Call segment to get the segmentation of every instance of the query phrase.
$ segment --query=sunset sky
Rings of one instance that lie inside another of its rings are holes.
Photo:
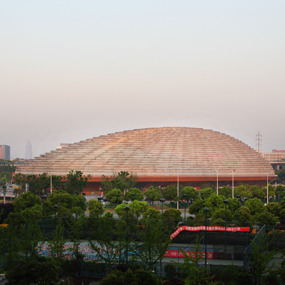
[[[175,126],[204,128],[222,132],[241,140],[256,149],[256,133],[262,133],[262,149],[266,152],[276,149],[285,149],[285,129],[283,125],[285,114],[285,0],[241,0],[237,1],[223,0],[192,1],[188,0],[149,0],[141,1],[51,0],[47,1],[37,0],[0,0],[0,55],[1,129],[0,144],[11,145],[11,158],[24,157],[26,141],[32,142],[34,156],[53,150],[61,143],[71,143],[97,136],[119,131],[141,128]]]

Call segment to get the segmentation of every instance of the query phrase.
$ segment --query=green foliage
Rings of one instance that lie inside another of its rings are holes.
[[[269,251],[269,244],[266,240],[264,236],[263,238],[259,239],[255,242],[253,242],[253,250],[250,259],[250,272],[254,275],[255,279],[257,285],[261,284],[263,274],[264,274],[267,268],[269,263],[272,259],[275,254],[275,252],[273,251]]]
[[[105,196],[106,200],[110,202],[110,203],[117,204],[121,203],[123,200],[123,195],[121,190],[117,188],[113,188],[115,189],[109,191]]]
[[[204,200],[200,199],[198,199],[194,201],[189,207],[189,213],[192,214],[198,214],[200,210],[204,208],[205,207]]]
[[[75,171],[71,170],[67,175],[66,178],[67,180],[65,184],[65,189],[68,193],[73,194],[78,193],[76,194],[80,194],[86,186],[87,185],[88,177],[90,176],[85,177],[81,171]]]
[[[260,200],[261,199],[255,198],[248,200],[245,202],[245,206],[249,208],[247,209],[251,209],[250,210],[251,215],[256,215],[254,214],[260,213],[265,210],[265,206],[264,205]]]
[[[182,221],[181,213],[180,210],[175,209],[171,208],[165,211],[164,210],[163,217],[164,225],[169,231],[173,231],[176,227],[179,222]]]
[[[45,216],[50,217],[48,216],[54,215],[56,210],[57,216],[60,217],[69,217],[73,214],[80,215],[84,214],[84,212],[86,209],[86,204],[85,199],[83,196],[75,194],[71,194],[66,191],[62,190],[54,190],[51,195],[49,195],[44,204],[45,210]],[[57,205],[59,207],[56,209],[54,208],[54,205]]]
[[[219,195],[221,195],[225,197],[226,198],[231,198],[232,196],[232,187],[228,186],[224,186],[220,188],[219,189]]]
[[[126,201],[131,201],[135,200],[142,201],[143,199],[143,195],[141,191],[137,188],[133,188],[129,190],[128,189],[128,193],[127,191],[124,198]]]
[[[104,192],[107,193],[113,189],[116,188],[121,190],[121,192],[132,188],[135,186],[136,182],[137,179],[135,175],[131,174],[126,171],[123,171],[119,172],[110,177],[110,178],[103,175],[102,177],[102,181],[101,183],[104,188]]]
[[[35,195],[30,192],[26,192],[21,195],[13,201],[14,210],[15,212],[19,212],[26,209],[27,208],[32,208],[37,205],[41,205],[41,201],[39,197]]]
[[[281,183],[284,183],[285,181],[285,169],[284,168],[278,171],[277,171],[276,175],[277,173],[278,177],[277,181]]]
[[[164,199],[165,198],[167,200],[174,200],[175,197],[177,197],[177,187],[174,185],[170,185],[166,186],[162,191],[162,195]]]
[[[188,254],[182,250],[181,250],[184,256],[184,263],[183,263],[179,265],[180,269],[180,273],[184,278],[184,284],[190,285],[203,284],[218,284],[213,281],[212,282],[213,276],[211,278],[205,267],[202,268],[198,265],[201,261],[202,257],[200,244],[201,240],[198,236],[196,236],[195,245],[195,258],[192,258],[192,256],[188,256]]]
[[[101,202],[102,201],[96,200],[91,200],[90,199],[88,208],[90,213],[90,217],[95,218],[95,217],[99,217],[101,215],[105,212],[105,210]]]
[[[125,208],[125,207],[129,205],[125,203],[121,203],[123,204],[120,204],[117,206],[116,207],[114,210],[116,214],[120,217],[122,217],[125,211],[126,211]]]
[[[274,215],[276,217],[280,217],[280,213],[281,209],[282,209],[280,204],[276,202],[271,202],[266,205],[266,210],[270,213]]]
[[[20,186],[24,191],[26,182],[29,186],[29,191],[34,194],[37,195],[48,192],[50,188],[50,177],[45,173],[44,173],[40,175],[25,175],[18,173],[14,176],[14,177],[16,184]],[[56,189],[60,188],[61,184],[61,177],[59,177],[53,176],[53,188]]]
[[[160,283],[159,279],[157,276],[153,275],[151,271],[140,269],[133,271],[129,268],[126,272],[115,270],[113,271],[104,278],[101,280],[100,285],[127,285],[125,284],[132,285],[159,285]]]
[[[31,259],[21,261],[18,265],[13,268],[8,272],[7,277],[9,284],[14,285],[40,284],[56,284],[59,280],[61,269],[53,259],[48,259],[41,257],[36,258],[29,258]]]
[[[185,199],[193,201],[199,197],[199,193],[198,190],[197,190],[193,187],[189,186],[185,186],[185,188],[184,186],[181,192],[181,197],[183,197],[185,195],[188,197]]]
[[[162,220],[157,220],[146,219],[142,220],[144,228],[143,230],[137,232],[137,238],[138,242],[134,242],[135,254],[135,258],[140,261],[147,266],[147,269],[152,270],[155,264],[156,264],[162,260],[167,249],[171,241],[169,235],[170,237],[170,232],[165,232],[165,229],[163,225]]]
[[[88,237],[90,247],[95,251],[98,257],[103,261],[111,268],[113,263],[117,263],[121,264],[123,261],[123,257],[124,251],[129,245],[129,241],[128,237],[129,233],[129,228],[124,220],[116,220],[112,219],[102,218],[100,220],[100,224],[99,228],[95,228],[93,233]]]
[[[284,197],[285,195],[285,186],[281,185],[279,185],[276,187],[275,194],[279,197]]]
[[[162,197],[160,190],[161,189],[157,186],[150,186],[145,192],[145,194],[146,200],[150,202],[157,201]]]
[[[146,224],[147,220],[151,220],[153,221],[157,220],[161,220],[161,212],[153,208],[148,208],[143,214],[143,218],[142,220],[144,224],[145,222]]]

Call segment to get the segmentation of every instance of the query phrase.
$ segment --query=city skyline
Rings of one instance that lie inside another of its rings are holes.
[[[0,47],[1,105],[1,144],[11,145],[11,158],[24,157],[26,141],[31,141],[33,145],[33,157],[54,150],[61,143],[72,143],[110,133],[142,128],[163,127],[194,127],[208,129],[224,133],[242,141],[253,148],[257,148],[256,134],[262,134],[262,143],[259,148],[268,153],[273,149],[285,150],[285,131],[282,127],[285,83],[285,36],[284,1],[241,1],[235,2],[222,0],[214,1],[181,1],[161,0],[138,2],[129,0],[101,2],[86,0],[79,2],[71,0],[41,2],[16,0],[0,2],[0,30],[2,42]]]

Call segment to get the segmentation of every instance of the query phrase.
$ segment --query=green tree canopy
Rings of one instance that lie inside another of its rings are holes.
[[[161,193],[160,188],[157,186],[150,186],[145,192],[145,194],[146,200],[151,202],[152,201],[158,201],[161,197],[162,196]]]
[[[132,188],[135,186],[137,178],[136,176],[126,171],[122,171],[115,174],[113,176],[109,177],[103,175],[102,177],[102,181],[101,183],[104,188],[105,193],[107,193],[113,189],[115,188],[121,190],[121,192],[123,192]]]
[[[117,188],[114,188],[114,189],[108,192],[105,196],[106,200],[110,202],[110,203],[117,204],[121,203],[123,200],[123,195],[121,190]]]
[[[198,198],[199,197],[199,193],[198,190],[197,190],[193,187],[189,186],[185,186],[185,188],[184,186],[181,192],[181,196],[182,198],[185,194],[187,196],[188,200],[191,200],[192,201]]]
[[[127,191],[125,195],[124,200],[128,201],[139,200],[137,201],[142,201],[143,199],[143,195],[142,191],[137,188],[133,188]]]
[[[177,187],[174,185],[169,185],[165,187],[162,191],[162,196],[167,200],[175,200],[173,199],[177,197]]]
[[[45,202],[45,211],[47,216],[52,215],[56,212],[58,217],[65,217],[70,216],[73,214],[79,215],[80,211],[82,215],[86,209],[86,204],[85,199],[83,196],[75,194],[71,194],[64,190],[54,190],[51,195],[49,195]],[[57,209],[54,208],[54,205],[57,205]]]
[[[80,194],[86,186],[87,185],[88,177],[90,176],[83,176],[83,173],[80,171],[75,171],[71,170],[67,175],[66,178],[67,180],[65,184],[65,189],[68,193],[73,194],[78,193],[76,194]]]

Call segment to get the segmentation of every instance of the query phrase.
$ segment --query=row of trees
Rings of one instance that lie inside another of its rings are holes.
[[[104,262],[104,266],[110,269],[116,264],[132,265],[137,264],[145,269],[131,269],[127,274],[128,268],[123,272],[119,273],[115,271],[104,280],[102,284],[125,284],[123,283],[112,283],[117,278],[123,282],[127,280],[138,280],[140,274],[145,274],[147,280],[153,284],[160,284],[159,279],[155,278],[150,271],[160,269],[160,264],[170,242],[169,235],[176,228],[178,221],[182,222],[181,211],[173,209],[166,209],[155,210],[148,203],[136,200],[129,204],[121,204],[116,207],[115,212],[119,215],[120,219],[114,219],[110,212],[105,211],[103,204],[96,200],[90,201],[88,208],[90,212],[89,217],[83,214],[88,207],[83,196],[69,193],[63,190],[55,190],[50,196],[41,198],[29,192],[21,195],[14,202],[4,222],[10,224],[6,227],[0,228],[0,252],[4,262],[10,284],[20,284],[19,279],[26,284],[44,282],[45,278],[50,282],[56,282],[63,274],[78,278],[87,267],[93,264],[92,271],[98,270],[98,263],[85,262],[83,254],[79,251],[81,239],[87,240],[93,251],[97,253],[97,261]],[[190,260],[186,257],[185,264],[176,269],[175,274],[182,284],[221,284],[199,267],[199,259]],[[193,221],[203,223],[203,207],[209,207],[209,222],[215,219],[215,209],[224,211],[224,197],[213,194],[204,199],[197,199],[189,208],[192,213],[194,208],[198,210]],[[47,258],[38,258],[37,247],[49,241],[51,255]],[[238,201],[237,199],[228,200],[228,215],[235,213]],[[66,261],[67,254],[64,249],[66,239],[72,242],[71,255],[72,261]],[[249,273],[241,272],[239,278],[250,279]],[[251,206],[246,204],[257,197],[246,201],[244,207]],[[261,276],[262,272],[257,274],[256,278]],[[284,208],[283,200],[280,207]],[[203,203],[198,208],[198,202]]]

